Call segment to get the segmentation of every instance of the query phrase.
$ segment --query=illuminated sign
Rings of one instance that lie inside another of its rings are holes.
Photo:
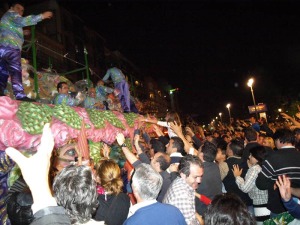
[[[261,113],[259,112],[264,112],[268,111],[267,108],[268,107],[264,104],[258,104],[260,105],[256,105],[256,110],[255,112],[255,108],[254,104],[253,106],[248,106],[249,112],[251,114],[256,112]]]

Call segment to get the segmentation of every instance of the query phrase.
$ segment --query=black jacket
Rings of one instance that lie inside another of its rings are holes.
[[[227,192],[230,193],[234,193],[238,195],[247,206],[249,206],[253,205],[252,200],[247,193],[242,192],[237,185],[235,181],[235,178],[232,170],[233,168],[234,163],[235,164],[239,165],[240,168],[243,168],[243,172],[241,176],[243,177],[246,175],[244,174],[247,170],[247,168],[244,168],[243,165],[243,161],[241,158],[237,157],[230,157],[225,161],[228,165],[229,169],[227,176],[223,179],[223,183]]]

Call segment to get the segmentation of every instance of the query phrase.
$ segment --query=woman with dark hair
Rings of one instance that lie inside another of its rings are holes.
[[[127,218],[129,210],[130,204],[130,200],[127,194],[123,192],[123,181],[121,177],[121,171],[119,166],[114,160],[110,159],[105,159],[100,161],[97,167],[96,174],[97,172],[97,178],[101,186],[101,189],[98,189],[98,198],[99,206],[96,212],[94,219],[98,221],[105,221],[105,225],[121,225]]]
[[[257,224],[263,224],[263,221],[267,220],[270,216],[270,212],[267,208],[268,194],[268,190],[261,190],[257,188],[255,183],[259,173],[261,170],[261,165],[264,160],[267,153],[264,146],[257,146],[250,149],[250,153],[249,158],[247,162],[249,167],[249,169],[246,174],[244,179],[241,177],[242,171],[237,164],[233,166],[233,172],[236,179],[236,183],[242,192],[248,193],[249,197],[253,200],[254,213],[256,218]]]
[[[204,215],[204,224],[207,225],[256,225],[255,220],[252,216],[248,211],[247,206],[243,202],[236,194],[232,193],[226,193],[224,194],[220,194],[215,196],[211,203],[208,207],[206,212]]]

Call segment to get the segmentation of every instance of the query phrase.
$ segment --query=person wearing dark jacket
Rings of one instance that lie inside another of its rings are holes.
[[[300,152],[293,146],[294,140],[294,135],[292,131],[288,129],[283,128],[277,130],[274,134],[273,139],[274,137],[276,148],[277,146],[278,150],[267,156],[265,160],[262,164],[262,169],[258,176],[256,181],[256,185],[259,189],[264,190],[268,190],[268,200],[267,207],[271,212],[271,218],[276,216],[276,215],[287,211],[283,204],[281,200],[280,195],[278,188],[274,189],[274,185],[277,179],[280,175],[284,174],[288,176],[291,182],[291,187],[300,187]]]
[[[200,147],[198,154],[199,157],[203,162],[204,173],[202,177],[202,181],[201,182],[196,190],[196,192],[209,198],[210,199],[212,199],[217,195],[222,193],[222,182],[220,172],[218,165],[214,162],[216,155],[217,151],[217,147],[212,143],[207,141]],[[199,215],[203,215],[207,208],[207,205],[199,200],[199,198],[196,198],[196,211],[197,211]]]
[[[274,133],[270,128],[268,125],[267,120],[266,122],[266,118],[262,117],[261,116],[259,123],[260,121],[260,132],[264,132],[267,137],[272,137]]]
[[[253,205],[252,200],[248,195],[248,194],[241,191],[237,185],[235,181],[235,178],[233,172],[233,165],[239,165],[240,168],[243,168],[243,172],[241,176],[241,177],[245,177],[245,172],[247,172],[247,168],[244,167],[244,165],[243,161],[241,157],[243,149],[243,143],[241,140],[237,139],[233,139],[227,146],[226,154],[228,158],[227,158],[225,162],[227,163],[229,169],[228,173],[224,179],[223,178],[223,183],[228,194],[229,193],[233,193],[237,194],[248,207],[249,210],[253,212]]]
[[[9,192],[6,198],[6,204],[7,212],[11,225],[29,225],[34,219],[33,213],[31,209],[31,205],[33,204],[33,200],[32,195],[29,188],[24,180],[22,176],[21,175],[14,183],[11,187],[10,186]]]
[[[97,221],[105,221],[105,224],[110,225],[116,225],[123,224],[127,217],[129,210],[130,204],[130,200],[127,194],[122,192],[123,184],[120,167],[118,165],[114,160],[110,159],[102,159],[97,166],[96,173],[103,191],[99,195],[98,191],[98,201],[99,205],[96,212],[95,216],[93,218]]]
[[[256,147],[261,145],[257,142],[258,137],[258,133],[251,127],[247,127],[249,128],[244,129],[245,143],[246,141],[245,149],[244,147],[242,158],[245,161],[247,161],[249,157],[250,152],[249,152],[251,148]]]

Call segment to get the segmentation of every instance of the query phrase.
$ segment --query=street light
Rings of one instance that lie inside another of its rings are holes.
[[[253,101],[255,109],[256,119],[257,121],[258,119],[258,115],[257,110],[256,103],[254,95],[253,86],[252,88],[254,81],[254,80],[252,77],[250,80],[249,78],[247,85],[250,87]]]
[[[231,104],[228,103],[226,106],[227,110],[228,108],[229,116],[229,125],[231,122],[231,115],[230,110]]]
[[[170,89],[169,92],[171,100],[171,107],[174,112],[175,108],[174,95],[173,93],[179,91],[179,88],[173,88],[175,89]]]
[[[222,122],[222,113],[220,112],[219,114],[221,122]]]

